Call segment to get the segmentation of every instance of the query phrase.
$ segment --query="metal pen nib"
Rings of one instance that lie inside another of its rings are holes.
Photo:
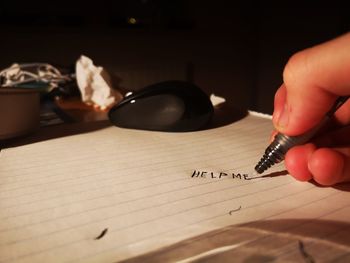
[[[319,130],[322,127],[329,121],[338,108],[345,103],[349,96],[345,96],[338,98],[333,106],[320,123],[315,127],[310,130],[306,133],[302,135],[298,136],[289,136],[279,133],[275,137],[272,143],[267,147],[263,156],[255,167],[255,171],[260,174],[265,171],[273,165],[278,163],[284,160],[285,155],[289,149],[297,145],[300,145],[305,143],[312,139]]]

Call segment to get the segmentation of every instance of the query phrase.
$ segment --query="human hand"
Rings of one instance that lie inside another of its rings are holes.
[[[283,78],[284,82],[275,95],[273,122],[277,131],[290,136],[300,135],[318,124],[331,107],[336,99],[340,96],[350,95],[350,32],[335,39],[297,53],[290,58],[283,72]],[[288,151],[285,157],[285,165],[290,174],[300,181],[307,181],[312,179],[323,185],[331,185],[350,180],[350,99],[335,114],[335,129],[318,138],[313,142],[303,145],[294,147]]]

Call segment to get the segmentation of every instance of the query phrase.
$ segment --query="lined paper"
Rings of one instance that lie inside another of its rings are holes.
[[[348,189],[321,188],[309,183],[299,183],[288,175],[246,180],[231,177],[215,178],[208,176],[201,178],[190,177],[194,171],[224,172],[228,174],[250,174],[265,148],[272,128],[270,120],[250,114],[245,118],[230,125],[210,130],[187,133],[169,133],[138,131],[111,127],[89,133],[71,136],[2,150],[0,154],[0,262],[113,262],[125,260],[155,260],[164,253],[151,254],[172,246],[181,247],[181,242],[230,227],[240,227],[263,226],[259,235],[241,235],[241,239],[229,244],[237,250],[235,245],[244,241],[244,248],[254,245],[270,231],[281,233],[291,229],[302,239],[306,232],[304,243],[308,248],[317,247],[314,238],[327,239],[341,245],[331,259],[345,257],[349,253],[350,235],[341,239],[333,238],[339,234],[340,228],[313,227],[317,222],[330,221],[341,224],[341,230],[350,232],[350,201]],[[287,259],[300,256],[290,240],[283,249],[274,252],[274,256]],[[196,249],[182,255],[177,253],[168,261],[181,260],[196,256]],[[268,174],[284,170],[283,164],[272,168]],[[102,238],[96,239],[104,229],[108,229]],[[286,223],[280,224],[268,224],[279,220]],[[240,207],[236,212],[229,213]]]

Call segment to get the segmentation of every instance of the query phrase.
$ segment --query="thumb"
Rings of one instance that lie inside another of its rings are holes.
[[[336,99],[340,96],[350,95],[350,33],[349,33],[335,39],[297,53],[291,57],[286,66],[283,73],[284,83],[275,95],[275,107],[273,115],[273,121],[275,126],[278,131],[291,136],[298,135],[305,132],[318,124],[326,113],[331,107]]]

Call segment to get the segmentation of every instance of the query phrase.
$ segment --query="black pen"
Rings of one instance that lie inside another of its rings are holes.
[[[278,163],[284,160],[285,155],[289,149],[297,145],[303,144],[309,141],[316,135],[319,130],[327,124],[334,114],[347,100],[350,96],[343,96],[338,98],[333,106],[327,113],[320,123],[310,130],[304,134],[297,136],[288,136],[281,133],[278,133],[275,137],[272,143],[267,147],[263,156],[255,167],[256,173],[261,174],[273,165]]]

